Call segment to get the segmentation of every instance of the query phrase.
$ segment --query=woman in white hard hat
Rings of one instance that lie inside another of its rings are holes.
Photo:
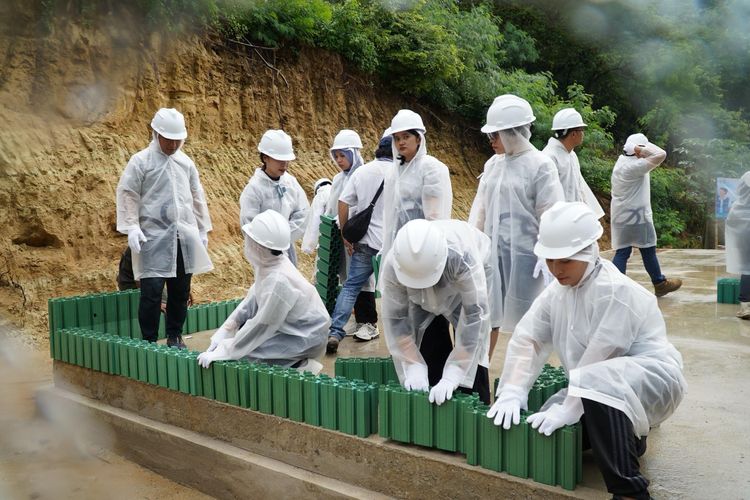
[[[290,245],[290,233],[288,221],[275,211],[267,210],[254,218],[252,222],[243,226],[245,257],[254,269],[255,282],[250,288],[246,297],[211,338],[210,348],[197,359],[202,366],[208,367],[212,361],[245,359],[317,372],[322,366],[315,359],[323,354],[329,323],[329,317],[325,307],[314,287],[301,274],[284,254]]]
[[[451,218],[452,202],[452,187],[448,166],[427,153],[426,128],[420,115],[411,110],[402,109],[393,117],[390,128],[393,139],[392,150],[394,168],[388,172],[385,181],[383,195],[384,202],[383,243],[381,254],[385,258],[388,254],[398,231],[408,222],[415,219],[438,220]],[[421,353],[427,362],[428,367],[442,366],[453,348],[448,320],[439,314],[432,321],[425,334],[425,341],[420,345]],[[443,375],[440,369],[430,369],[429,380],[431,385],[437,384]]]
[[[593,212],[585,204],[560,202],[542,215],[535,253],[545,260],[556,280],[543,291],[517,325],[509,343],[495,403],[487,415],[506,429],[520,422],[521,411],[526,409],[529,390],[554,348],[569,377],[569,386],[549,398],[538,413],[524,417],[531,427],[548,436],[563,426],[574,424],[583,416],[583,428],[609,491],[616,498],[649,498],[648,481],[640,472],[638,457],[645,452],[645,440],[650,428],[670,417],[682,399],[687,386],[682,371],[682,357],[667,339],[665,324],[654,295],[621,273],[610,261],[600,258],[597,240],[602,236],[603,229]]]
[[[750,320],[750,170],[741,177],[737,190],[737,198],[729,210],[725,226],[726,264],[727,272],[741,275],[740,282],[740,310],[735,314],[739,319]]]
[[[288,250],[289,258],[296,267],[297,261],[294,242],[303,237],[310,207],[305,192],[294,176],[288,173],[289,162],[295,159],[291,137],[282,130],[269,130],[264,133],[258,146],[262,165],[256,169],[240,196],[240,226],[250,223],[256,216],[266,210],[275,210],[288,220],[291,232],[291,244]]]
[[[549,158],[534,147],[529,140],[531,136],[530,126],[536,119],[528,102],[514,95],[506,94],[496,98],[487,113],[487,122],[481,129],[488,137],[495,152],[502,151],[504,155],[495,154],[492,169],[497,170],[494,191],[487,199],[487,203],[484,232],[492,238],[493,264],[496,268],[494,277],[490,284],[491,292],[492,330],[490,352],[491,356],[500,331],[510,333],[545,285],[545,278],[539,274],[547,269],[533,253],[541,215],[556,202],[565,200],[555,165]]]

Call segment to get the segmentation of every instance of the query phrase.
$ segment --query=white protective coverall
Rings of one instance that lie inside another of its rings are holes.
[[[204,193],[195,164],[181,149],[168,156],[162,152],[154,133],[154,137],[148,147],[132,156],[121,177],[116,191],[117,205],[117,231],[126,234],[132,229],[140,228],[147,240],[142,244],[140,253],[132,253],[134,279],[176,276],[177,244],[181,247],[186,274],[198,274],[208,272],[214,268],[200,235],[213,230]]]
[[[737,190],[737,199],[731,207],[725,223],[726,269],[729,273],[744,275],[750,275],[750,170],[741,177]]]
[[[496,185],[502,171],[501,165],[505,158],[504,154],[491,156],[485,163],[483,172],[479,177],[479,183],[476,194],[471,207],[468,220],[469,224],[486,233],[486,215],[491,197],[495,190]]]
[[[302,360],[319,357],[324,353],[330,321],[326,308],[315,289],[301,274],[285,255],[275,255],[245,234],[245,256],[254,268],[255,282],[250,288],[246,297],[211,338],[218,341],[218,345],[214,351],[205,353],[213,361],[245,359],[289,367]]]
[[[310,255],[317,247],[320,234],[320,216],[324,214],[331,192],[332,184],[327,184],[319,187],[312,201],[308,219],[302,241],[302,251]]]
[[[611,241],[613,250],[629,247],[647,248],[656,246],[657,238],[653,222],[650,194],[650,172],[662,163],[666,157],[666,152],[657,146],[648,142],[645,136],[640,133],[630,137],[643,138],[635,143],[645,145],[642,153],[645,157],[639,158],[634,155],[620,155],[614,167],[611,178]]]
[[[463,376],[460,386],[472,388],[478,364],[489,368],[489,316],[487,290],[487,277],[491,273],[490,250],[490,240],[486,235],[462,221],[452,220],[441,220],[434,223],[445,233],[448,244],[448,256],[443,274],[435,285],[425,289],[414,289],[406,287],[399,282],[395,273],[393,251],[386,255],[381,273],[381,280],[383,284],[382,315],[386,344],[392,356],[400,382],[404,383],[405,371],[408,366],[417,363],[427,366],[419,350],[425,330],[437,315],[445,316],[451,322],[455,335],[454,347],[446,362],[443,373],[458,370]]]
[[[419,131],[421,141],[418,151],[411,161],[401,165],[395,140],[392,145],[393,167],[386,175],[383,194],[384,202],[384,227],[382,255],[387,255],[400,228],[409,221],[415,219],[437,220],[442,219],[450,219],[452,207],[452,189],[449,171],[446,165],[434,157],[427,154],[426,136]]]
[[[651,428],[670,416],[682,400],[687,385],[682,373],[682,356],[667,339],[665,324],[654,295],[619,271],[611,262],[599,258],[598,245],[594,243],[593,256],[586,273],[577,286],[564,286],[555,281],[544,290],[518,324],[509,342],[500,383],[500,392],[505,384],[517,385],[527,393],[554,348],[569,377],[569,387],[558,392],[545,403],[540,411],[544,411],[554,404],[562,402],[568,394],[598,402],[622,411],[632,422],[636,436],[646,436]]]
[[[489,201],[484,231],[492,238],[492,262],[498,274],[491,281],[491,326],[505,332],[512,332],[515,326],[545,286],[543,276],[534,277],[538,259],[533,250],[537,240],[540,216],[557,201],[563,201],[564,197],[555,165],[547,156],[536,149],[528,140],[528,129],[519,128],[499,131],[506,155],[494,155],[491,159],[495,164],[491,168],[499,170],[494,192]]]
[[[588,205],[597,218],[601,218],[605,213],[594,194],[586,182],[582,175],[579,161],[575,151],[568,151],[559,139],[552,137],[549,138],[547,146],[543,149],[543,153],[547,154],[555,163],[563,190],[565,201],[571,202],[578,201],[582,202]]]
[[[293,264],[297,262],[294,242],[301,238],[304,233],[310,207],[305,192],[295,177],[286,172],[276,181],[270,178],[261,168],[257,168],[242,192],[239,200],[240,206],[240,227],[250,222],[259,214],[269,209],[278,212],[289,221],[292,244],[289,249],[289,257]]]

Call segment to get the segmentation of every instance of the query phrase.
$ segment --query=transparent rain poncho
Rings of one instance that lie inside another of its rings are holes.
[[[624,412],[631,421],[638,436],[646,436],[651,428],[670,416],[680,403],[687,388],[682,371],[682,356],[667,339],[665,324],[655,296],[623,274],[610,262],[598,257],[598,246],[594,243],[595,250],[584,278],[574,287],[560,285],[556,280],[544,290],[518,324],[508,344],[500,385],[513,384],[528,392],[554,348],[569,377],[569,387],[552,396],[542,407],[542,411],[563,400],[568,394],[598,402]]]
[[[300,273],[285,255],[274,256],[269,250],[245,235],[245,256],[254,268],[255,282],[250,288],[246,297],[221,326],[229,336],[221,341],[214,352],[213,360],[246,358],[250,360],[285,366],[291,366],[301,360],[318,357],[324,354],[330,322],[328,313],[316,290]]]
[[[634,246],[640,248],[647,248],[656,246],[657,238],[653,222],[650,195],[650,172],[661,164],[666,157],[666,152],[654,144],[646,143],[643,154],[647,157],[641,158],[634,156],[620,155],[614,167],[611,178],[611,240],[612,248],[616,250],[622,248]]]
[[[493,168],[499,171],[494,192],[490,198],[484,231],[492,238],[492,260],[496,275],[491,282],[491,293],[492,327],[510,333],[544,287],[544,279],[541,274],[536,278],[532,277],[538,259],[532,250],[537,240],[540,216],[557,201],[563,201],[563,194],[556,169],[552,161],[527,141],[530,135],[528,126],[498,132],[506,152],[505,157],[495,155]]]
[[[731,207],[725,223],[726,270],[731,273],[743,275],[750,275],[750,170],[742,176],[737,188],[737,198]]]
[[[452,323],[455,338],[454,347],[446,362],[443,374],[452,366],[464,374],[461,386],[472,388],[478,365],[489,367],[489,309],[487,293],[487,276],[491,273],[489,237],[463,221],[441,220],[434,223],[445,233],[448,243],[448,255],[446,265],[440,280],[434,286],[424,289],[407,288],[398,281],[395,272],[392,252],[386,255],[381,274],[381,283],[383,283],[382,316],[386,344],[393,358],[397,373],[402,384],[406,367],[415,363],[426,364],[419,350],[425,330],[436,316],[443,315]]]
[[[486,233],[486,215],[490,200],[495,190],[496,185],[502,171],[500,165],[504,160],[505,154],[491,156],[486,162],[484,166],[483,172],[479,177],[479,183],[476,194],[471,207],[468,220],[469,224]]]
[[[180,244],[186,274],[206,273],[214,268],[200,235],[212,229],[205,196],[196,167],[192,160],[179,149],[169,157],[163,153],[155,136],[148,147],[132,156],[121,177],[116,191],[117,205],[117,231],[127,234],[130,229],[140,228],[148,241],[142,243],[140,253],[131,255],[135,280],[153,277],[176,277],[177,244]]]
[[[421,142],[415,157],[409,162],[402,165],[399,156],[395,140],[392,146],[394,162],[393,167],[386,176],[383,194],[384,204],[384,227],[382,255],[387,255],[400,228],[409,221],[415,219],[437,220],[442,219],[450,219],[452,207],[452,191],[450,175],[447,166],[432,156],[428,155],[425,135],[419,131]]]
[[[548,155],[556,165],[559,177],[563,190],[565,201],[571,202],[578,201],[585,203],[593,211],[597,218],[601,218],[605,214],[600,204],[592,191],[586,182],[582,175],[579,161],[575,151],[568,152],[564,146],[558,139],[551,137],[542,152]]]
[[[308,219],[302,241],[302,251],[306,253],[310,254],[317,248],[320,232],[320,216],[324,214],[330,196],[331,188],[331,184],[327,184],[320,187],[314,197],[311,206],[308,216]]]
[[[289,220],[292,244],[288,252],[292,263],[296,265],[297,260],[294,246],[294,242],[301,238],[304,233],[310,207],[305,192],[294,176],[285,172],[277,181],[270,178],[261,168],[257,168],[242,192],[239,200],[240,206],[240,227],[250,222],[259,214],[267,210],[274,210]]]

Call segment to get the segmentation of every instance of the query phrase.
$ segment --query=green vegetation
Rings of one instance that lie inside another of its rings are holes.
[[[610,171],[626,135],[641,130],[668,151],[668,166],[653,172],[652,196],[657,230],[662,245],[698,246],[710,210],[715,176],[734,177],[743,172],[748,151],[750,82],[747,23],[750,11],[743,0],[718,0],[688,3],[672,0],[654,3],[644,2],[576,0],[492,0],[135,0],[135,4],[150,26],[173,30],[211,28],[224,37],[269,48],[311,46],[338,52],[359,70],[422,102],[460,115],[479,128],[494,97],[504,93],[518,94],[532,103],[536,116],[534,144],[544,147],[553,114],[563,107],[574,106],[589,124],[586,142],[579,154],[584,174],[594,190],[608,198]],[[114,11],[117,1],[78,0],[72,3],[83,17]],[[43,22],[49,22],[49,12],[62,7],[60,0],[39,0]]]

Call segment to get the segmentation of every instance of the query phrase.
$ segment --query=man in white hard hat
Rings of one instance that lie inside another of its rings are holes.
[[[584,202],[590,207],[597,217],[603,217],[604,211],[583,177],[578,158],[574,149],[582,144],[585,136],[585,130],[587,126],[584,122],[581,115],[574,108],[564,108],[554,115],[552,125],[553,137],[549,138],[547,146],[543,150],[555,163],[563,190],[565,200],[570,202],[577,201]]]
[[[152,141],[148,147],[132,156],[121,177],[116,191],[117,201],[117,231],[128,235],[128,243],[131,250],[134,279],[140,281],[141,293],[138,316],[143,338],[154,343],[157,339],[162,292],[166,282],[168,297],[166,311],[166,331],[169,346],[185,347],[180,334],[186,317],[192,275],[210,271],[213,267],[207,252],[207,234],[212,228],[204,192],[195,164],[181,149],[187,134],[183,115],[175,109],[161,108],[151,121]]]
[[[604,231],[595,214],[582,202],[559,202],[542,215],[535,253],[545,260],[556,279],[537,298],[518,324],[509,342],[496,399],[487,416],[506,429],[525,418],[532,428],[548,436],[561,427],[574,424],[583,417],[583,429],[609,492],[616,498],[648,499],[648,480],[641,474],[638,459],[645,451],[645,439],[650,429],[670,417],[682,399],[687,386],[682,371],[682,357],[667,339],[665,323],[654,296],[622,273],[610,262],[600,257],[597,241]],[[569,378],[569,385],[548,399],[537,414],[520,416],[527,407],[528,392],[554,348]]]
[[[639,248],[644,266],[652,282],[656,296],[660,297],[677,290],[682,286],[682,280],[677,278],[667,279],[662,273],[656,252],[657,237],[653,221],[650,196],[650,171],[658,167],[666,159],[666,152],[654,144],[650,143],[645,135],[638,133],[629,136],[613,169],[611,177],[611,237],[612,247],[616,252],[612,262],[622,273],[626,274],[627,264],[633,247]]]
[[[491,272],[490,255],[490,240],[484,233],[462,221],[416,219],[405,224],[398,233],[390,252],[385,256],[380,279],[382,283],[382,314],[385,339],[401,383],[408,390],[430,390],[429,400],[439,405],[451,397],[456,388],[468,393],[478,392],[482,401],[489,405],[490,396],[488,366],[490,312],[487,293],[487,279]],[[454,344],[445,359],[422,355],[422,345],[430,341],[429,335],[449,336],[449,332],[436,331],[433,321],[438,316],[446,317],[453,326]]]
[[[296,266],[297,260],[294,242],[303,237],[310,207],[305,192],[295,177],[288,172],[290,162],[295,159],[291,137],[282,130],[267,130],[263,135],[257,148],[259,152],[262,165],[257,168],[242,192],[239,200],[240,208],[240,226],[250,223],[258,214],[270,209],[279,213],[288,220],[291,232],[292,243],[287,251],[291,262]]]
[[[243,226],[245,257],[253,267],[255,282],[250,288],[246,297],[214,334],[208,349],[198,357],[198,363],[207,368],[213,361],[247,359],[254,361],[311,371],[317,373],[323,366],[315,360],[324,353],[329,321],[327,310],[315,289],[292,264],[285,253],[290,245],[290,232],[288,220],[274,210],[268,210],[254,217],[252,222]]]

